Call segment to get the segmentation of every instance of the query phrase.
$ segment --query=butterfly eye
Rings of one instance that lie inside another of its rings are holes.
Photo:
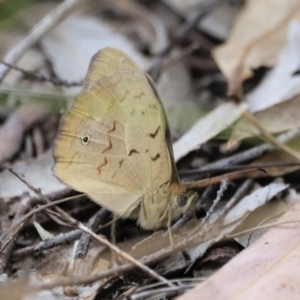
[[[90,135],[87,134],[85,135],[81,138],[81,143],[85,146],[89,144],[91,139]]]
[[[136,110],[132,109],[129,114],[131,117],[135,115],[135,111]]]
[[[178,193],[177,200],[177,205],[181,207],[186,205],[186,204],[188,200],[188,198],[186,194],[182,193],[180,193],[179,195]]]
[[[145,117],[147,115],[147,111],[146,110],[142,110],[140,113],[141,117]]]

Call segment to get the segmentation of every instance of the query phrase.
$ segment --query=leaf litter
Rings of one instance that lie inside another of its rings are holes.
[[[269,231],[267,225],[297,220],[298,186],[295,182],[297,166],[265,168],[269,175],[284,178],[271,182],[270,178],[255,180],[255,188],[237,195],[243,183],[242,178],[236,184],[227,183],[222,193],[200,200],[195,218],[190,214],[186,223],[173,232],[174,248],[171,248],[165,231],[145,232],[128,220],[119,220],[116,224],[116,244],[121,251],[150,266],[157,273],[168,279],[167,284],[155,285],[152,279],[137,269],[133,272],[128,262],[93,240],[84,258],[76,258],[76,252],[80,230],[67,228],[58,220],[51,207],[18,225],[16,221],[39,203],[31,188],[10,173],[5,167],[11,168],[31,185],[52,199],[59,199],[73,193],[52,175],[53,160],[51,149],[58,123],[58,115],[67,105],[65,100],[79,88],[55,87],[49,82],[40,82],[19,71],[12,71],[0,86],[0,129],[3,133],[3,155],[0,176],[0,234],[4,233],[15,224],[9,238],[1,241],[0,265],[6,284],[1,286],[0,297],[9,294],[16,299],[27,299],[27,292],[34,292],[34,299],[94,299],[100,295],[105,299],[125,295],[134,299],[156,298],[164,296],[175,297],[198,284],[194,276],[201,276],[199,288],[204,299],[209,299],[213,292],[214,298],[231,296],[237,286],[242,289],[244,298],[261,293],[263,287],[274,284],[278,279],[296,275],[291,264],[295,252],[286,250],[291,244],[297,242],[297,222],[279,226]],[[75,5],[77,1],[67,0],[69,6],[74,5],[74,11],[65,16],[51,31],[45,32],[29,51],[24,52],[19,66],[59,80],[80,83],[84,76],[91,57],[100,48],[111,46],[123,49],[146,71],[167,61],[168,67],[158,67],[157,85],[166,107],[174,139],[181,135],[174,145],[174,152],[179,169],[193,168],[197,170],[226,159],[232,163],[283,162],[297,162],[281,150],[272,151],[256,160],[235,158],[243,148],[252,148],[244,139],[247,135],[258,136],[258,131],[253,126],[240,118],[247,105],[230,103],[226,96],[226,78],[231,92],[236,82],[241,85],[246,78],[252,89],[244,98],[260,124],[272,133],[296,131],[299,127],[297,115],[298,92],[298,34],[299,28],[297,11],[298,1],[288,1],[283,8],[279,1],[230,1],[220,4],[217,0],[211,10],[206,11],[206,1],[189,1],[184,7],[179,1],[156,1],[151,4],[130,2],[95,5],[88,9]],[[59,206],[81,222],[87,222],[95,213],[96,205],[85,199],[66,203]],[[23,105],[27,109],[30,98],[41,99],[45,89],[52,97],[45,97],[43,101],[50,104],[50,111],[40,117],[37,109],[32,109],[28,123],[19,118],[11,122]],[[56,7],[56,3],[38,4],[23,12],[23,23],[28,30]],[[274,271],[262,277],[264,264],[255,267],[259,272],[249,272],[258,284],[246,286],[247,274],[258,258],[267,261]],[[17,35],[16,25],[0,37],[1,44],[10,45]],[[233,153],[221,152],[233,126],[237,120],[230,142],[237,145]],[[272,68],[257,84],[254,69],[260,67]],[[212,262],[224,261],[232,258],[219,272],[212,266]],[[8,139],[16,126],[21,126],[16,141]],[[111,239],[111,228],[103,227],[100,233]],[[0,47],[0,55],[3,59],[12,47]],[[208,289],[209,280],[219,286],[217,293]],[[188,32],[175,42],[171,35],[179,36],[183,26]],[[226,270],[231,264],[239,271],[229,276]],[[283,289],[276,297],[289,298],[288,291]],[[206,16],[192,24],[193,16],[198,14]],[[290,143],[294,149],[299,150],[297,137]],[[193,299],[195,293],[183,294],[182,299]],[[223,75],[215,66],[210,53],[213,44],[213,56]],[[209,61],[213,67],[206,68],[198,62]],[[12,294],[14,284],[19,285],[20,293]],[[265,239],[268,243],[268,251],[263,250]],[[288,214],[278,221],[278,217],[289,210]],[[240,265],[235,263],[240,257],[244,259]],[[202,82],[201,89],[197,89],[197,82]],[[270,15],[270,9],[276,9],[276,13]],[[198,46],[185,50],[193,43]],[[276,264],[283,255],[285,260]],[[172,59],[176,52],[179,59]],[[266,13],[270,21],[265,23]],[[23,39],[26,34],[22,25]],[[174,275],[179,281],[173,282]],[[207,279],[207,274],[214,274]],[[255,227],[262,228],[256,232]]]

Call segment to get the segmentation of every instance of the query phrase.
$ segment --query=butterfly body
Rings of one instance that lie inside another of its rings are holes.
[[[146,191],[140,200],[141,200],[137,209],[137,213],[133,212],[127,217],[137,219],[138,224],[145,229],[157,229],[168,226],[169,218],[170,217],[175,220],[179,218],[179,216],[186,212],[191,206],[191,202],[195,200],[196,196],[197,195],[193,192],[186,191],[184,187],[179,184],[173,185],[165,184],[154,191],[152,190]],[[183,195],[189,203],[183,206],[178,205],[177,202],[178,195]]]
[[[54,172],[61,180],[75,189],[84,192],[93,200],[119,215],[136,219],[141,226],[146,229],[155,229],[167,225],[169,217],[175,219],[188,208],[196,196],[194,192],[186,191],[185,187],[179,183],[166,120],[161,102],[153,84],[134,62],[126,54],[119,50],[107,48],[98,52],[93,58],[81,93],[77,96],[71,109],[63,119],[55,147],[55,155],[56,161]],[[184,198],[184,205],[178,205],[178,197]]]

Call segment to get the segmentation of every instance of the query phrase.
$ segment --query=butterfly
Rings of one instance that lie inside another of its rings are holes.
[[[76,190],[87,194],[92,200],[121,217],[135,219],[142,228],[152,230],[167,226],[192,207],[198,196],[197,192],[191,188],[190,184],[180,183],[174,159],[170,133],[165,112],[154,82],[129,56],[120,50],[112,48],[105,48],[94,55],[92,59],[84,82],[82,91],[76,96],[72,107],[65,115],[61,123],[54,150],[55,162],[54,173],[62,181]]]

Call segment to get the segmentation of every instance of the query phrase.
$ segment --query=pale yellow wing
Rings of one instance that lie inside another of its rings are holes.
[[[93,200],[118,214],[122,214],[129,209],[131,211],[147,190],[154,190],[171,180],[172,172],[172,161],[166,141],[166,123],[161,105],[148,82],[147,78],[131,58],[119,50],[107,48],[94,55],[85,82],[83,91],[76,97],[74,105],[64,119],[60,131],[55,148],[56,165],[54,171],[61,180],[77,190],[88,194]]]

